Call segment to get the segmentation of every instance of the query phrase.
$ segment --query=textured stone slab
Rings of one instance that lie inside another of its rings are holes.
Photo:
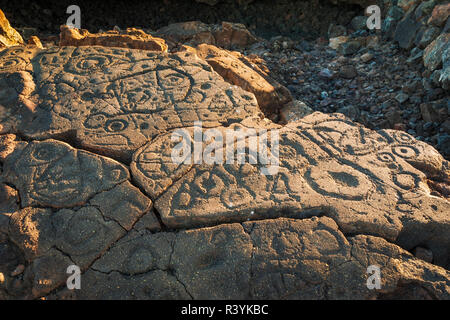
[[[20,193],[22,207],[31,206],[38,206],[59,208],[64,207],[71,207],[85,204],[88,199],[101,192],[111,189],[115,186],[129,179],[129,173],[126,167],[111,159],[102,157],[88,152],[75,149],[65,143],[53,139],[40,142],[20,142],[15,144],[14,150],[4,159],[3,174],[3,179],[17,188]]]
[[[174,128],[193,125],[194,120],[202,120],[205,127],[217,126],[224,123],[240,122],[243,118],[260,113],[255,97],[251,94],[235,86],[231,86],[215,73],[207,63],[188,52],[168,55],[147,51],[97,47],[64,47],[60,49],[10,51],[5,49],[0,55],[0,78],[7,82],[3,87],[10,88],[15,86],[30,88],[20,93],[20,98],[28,103],[29,107],[25,106],[21,108],[21,120],[16,126],[18,131],[29,138],[36,139],[59,137],[75,139],[82,147],[129,162],[133,151],[158,134]],[[5,73],[31,70],[33,74],[30,82],[30,74],[26,77],[27,81],[19,79],[15,80]],[[17,105],[19,98],[14,95],[0,99],[0,104],[12,108]]]
[[[155,199],[155,207],[160,212],[162,220],[169,227],[185,228],[230,222],[283,216],[302,217],[323,214],[333,217],[346,233],[360,233],[376,235],[392,241],[397,241],[409,249],[425,242],[434,252],[440,264],[447,265],[450,245],[450,203],[428,181],[443,181],[448,184],[450,173],[449,163],[433,148],[403,132],[390,130],[374,132],[354,123],[342,116],[315,113],[279,129],[279,171],[273,175],[262,175],[260,164],[226,164],[224,160],[219,164],[174,164],[169,155],[174,144],[171,134],[167,134],[148,144],[136,153],[131,168],[138,183]],[[249,128],[238,124],[233,127],[215,129],[220,130],[231,129],[245,131]],[[245,138],[246,147],[252,144],[251,139]]]
[[[62,290],[48,298],[87,299],[153,299],[157,298],[176,299],[366,299],[381,298],[390,294],[403,298],[431,298],[448,299],[450,294],[448,271],[420,260],[404,250],[380,238],[369,236],[346,237],[331,218],[322,217],[303,220],[281,219],[232,224],[173,233],[143,234],[130,234],[119,241],[83,275],[85,285],[79,290]],[[377,265],[382,270],[381,291],[366,288],[368,265]]]
[[[390,130],[372,131],[354,123],[344,116],[315,113],[281,127],[262,117],[254,94],[226,82],[207,62],[188,52],[169,54],[137,50],[100,47],[69,47],[46,49],[16,47],[0,51],[0,194],[2,198],[0,219],[0,298],[47,298],[163,299],[257,299],[418,298],[449,299],[449,275],[447,269],[450,265],[450,205],[447,192],[450,180],[450,166],[435,149],[403,132]],[[187,142],[201,147],[201,158],[194,162],[176,163],[171,152],[180,140],[173,139],[175,132],[187,134]],[[78,265],[82,272],[82,290],[68,291],[65,287],[68,265]],[[382,291],[367,290],[367,266],[379,265],[382,273]],[[238,157],[237,145],[243,147],[242,163],[225,163],[226,159]],[[209,135],[203,142],[193,137],[201,120],[203,133]],[[229,146],[219,142],[231,132],[238,135]],[[262,161],[254,146],[267,153]],[[270,142],[267,147],[260,144],[262,137]],[[205,155],[214,158],[216,162],[205,162]],[[130,162],[130,168],[116,160]],[[405,250],[417,253],[417,259]]]

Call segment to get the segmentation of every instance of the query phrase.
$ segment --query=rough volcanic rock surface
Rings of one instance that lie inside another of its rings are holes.
[[[20,45],[24,43],[22,38],[20,34],[12,27],[11,26],[9,22],[6,18],[2,10],[0,8],[0,48],[4,47],[8,47],[18,45]]]
[[[0,297],[6,298],[203,299],[330,299],[414,298],[449,299],[450,203],[445,192],[449,184],[450,165],[434,148],[401,131],[368,129],[341,115],[317,112],[282,126],[264,118],[258,100],[242,82],[232,86],[204,60],[188,51],[172,54],[130,49],[99,47],[66,47],[50,49],[19,47],[0,51],[0,88],[7,93],[0,95],[1,116],[0,155],[2,209],[0,216]],[[176,163],[172,155],[181,138],[202,150],[198,160],[195,149],[191,161]],[[82,290],[66,290],[67,267],[77,265],[82,271]],[[369,265],[379,265],[383,276],[380,290],[369,290],[366,284]],[[220,139],[230,134],[233,138],[225,145]],[[428,253],[414,256],[407,251]]]
[[[111,31],[105,33],[91,34],[88,30],[71,28],[66,25],[61,25],[60,42],[60,46],[93,46],[118,47],[167,52],[167,46],[164,40],[159,38],[155,38],[141,30],[134,28],[128,28],[125,32]]]
[[[4,76],[4,90],[12,90],[12,95],[1,96],[0,104],[7,108],[5,116],[0,119],[0,123],[10,122],[10,114],[17,111],[25,121],[15,124],[19,132],[28,138],[41,139],[56,137],[71,137],[85,148],[126,161],[130,159],[133,152],[150,138],[174,128],[193,125],[195,121],[203,121],[203,126],[210,127],[225,123],[238,122],[247,117],[260,112],[254,95],[224,81],[220,76],[213,72],[208,64],[191,53],[161,54],[155,52],[101,47],[65,47],[54,50],[24,49],[18,48],[0,52],[0,71]],[[13,92],[13,87],[19,87],[22,93]],[[22,108],[17,104],[24,100]]]

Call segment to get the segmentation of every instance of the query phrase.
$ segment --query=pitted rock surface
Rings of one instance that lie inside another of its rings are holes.
[[[366,286],[365,272],[370,264],[380,265],[386,275],[383,281],[384,294],[394,293],[404,287],[418,291],[427,298],[448,299],[450,293],[448,271],[417,259],[404,250],[380,238],[368,236],[345,237],[332,219],[323,217],[302,220],[282,219],[230,224],[201,229],[182,231],[178,233],[130,234],[119,241],[86,272],[84,280],[86,284],[81,290],[71,291],[64,289],[48,297],[52,299],[124,299],[132,297],[138,299],[352,299],[368,299],[376,297],[375,293]]]
[[[448,182],[450,174],[449,163],[431,147],[403,132],[388,130],[376,132],[355,124],[343,116],[315,113],[279,129],[279,166],[276,174],[263,176],[260,165],[252,165],[249,160],[244,164],[225,164],[225,159],[218,164],[174,164],[169,152],[175,145],[170,134],[159,137],[142,148],[135,154],[131,169],[137,181],[155,201],[155,206],[160,213],[163,223],[169,227],[186,228],[250,219],[261,219],[282,216],[306,217],[325,213],[334,218],[347,234],[371,234],[393,241],[397,241],[409,249],[423,242],[435,250],[437,263],[448,266],[450,242],[450,203],[446,198],[435,196],[436,192],[427,184],[428,179],[440,179]],[[246,148],[254,144],[249,127],[237,124],[226,129],[243,132]],[[271,130],[256,132],[260,136],[273,134]],[[220,152],[225,156],[227,151],[225,146]],[[194,137],[187,129],[187,136]]]
[[[403,132],[390,130],[371,131],[338,114],[327,115],[317,112],[283,126],[264,118],[254,94],[229,84],[206,61],[188,52],[173,54],[128,49],[97,47],[65,47],[50,49],[15,47],[0,51],[0,274],[0,298],[103,299],[369,299],[386,297],[448,299],[450,294],[450,203],[445,192],[450,180],[450,165],[435,149]],[[201,148],[201,159],[194,153],[191,162],[175,163],[172,152],[178,143],[177,136]],[[67,267],[76,264],[82,271],[82,290],[66,290]],[[368,265],[379,265],[382,271],[382,290],[369,290],[366,285]],[[418,247],[430,251],[432,264],[411,255]],[[223,140],[230,132],[234,135],[227,145]],[[204,139],[194,138],[199,129]]]
[[[258,113],[259,109],[254,95],[235,86],[231,86],[215,73],[211,71],[211,67],[191,53],[165,54],[146,51],[99,47],[65,47],[55,50],[18,49],[6,50],[0,53],[0,68],[7,88],[15,87],[24,88],[19,94],[13,92],[0,100],[0,104],[11,109],[17,108],[17,104],[24,100],[28,103],[19,111],[22,118],[27,120],[17,124],[17,130],[27,137],[34,139],[75,136],[76,141],[85,148],[122,160],[129,160],[133,152],[148,140],[170,129],[193,125],[194,121],[201,120],[206,127],[216,126],[222,123],[239,122],[247,117]],[[15,110],[7,110],[2,123],[8,121],[8,115]],[[19,78],[19,72],[25,79]]]

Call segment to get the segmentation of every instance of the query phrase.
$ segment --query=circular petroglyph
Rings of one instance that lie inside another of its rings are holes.
[[[400,146],[396,146],[392,147],[392,152],[398,156],[405,159],[409,159],[417,156],[418,155],[418,151],[415,147],[406,145],[398,145]]]
[[[317,192],[325,196],[327,196],[349,200],[362,200],[367,197],[373,187],[373,184],[367,175],[349,165],[341,164],[333,160],[332,159],[329,163],[321,167],[314,166],[307,170],[305,177],[309,183],[310,186]]]
[[[223,190],[223,191],[221,195],[221,199],[227,208],[236,208],[250,203],[253,198],[249,192],[246,189],[242,188],[230,188]]]

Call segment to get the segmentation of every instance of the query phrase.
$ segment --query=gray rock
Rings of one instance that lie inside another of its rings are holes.
[[[367,29],[367,24],[366,26],[367,18],[366,16],[357,16],[352,19],[351,24],[352,28],[357,31],[359,30],[363,30]]]
[[[361,46],[360,42],[356,41],[349,41],[338,45],[338,52],[344,55],[351,55],[355,53],[359,50]]]
[[[416,32],[420,29],[420,23],[416,22],[413,10],[410,10],[405,16],[398,24],[394,36],[394,40],[398,42],[400,47],[404,49],[411,49],[414,43],[414,40],[416,36]]]

